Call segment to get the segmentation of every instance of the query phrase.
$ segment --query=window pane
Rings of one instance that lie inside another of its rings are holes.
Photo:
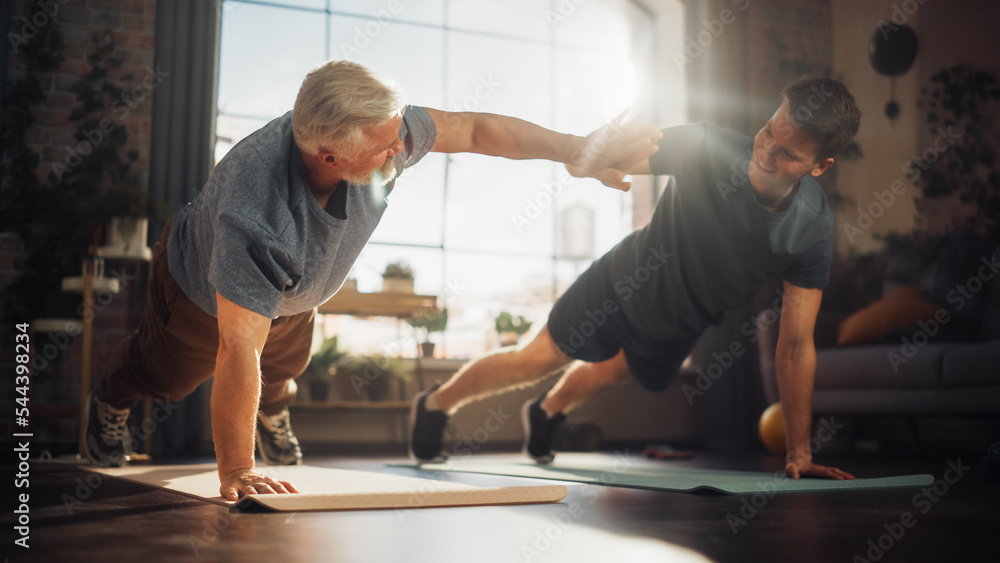
[[[325,10],[326,8],[327,0],[267,0],[271,3],[276,4],[281,4],[293,7],[299,7],[310,8],[314,10]],[[241,3],[226,0],[225,4],[235,4],[234,9],[238,9]]]
[[[387,22],[417,22],[442,26],[444,14],[443,4],[445,0],[331,0],[331,11],[361,15]]]
[[[471,111],[490,112],[511,115],[547,127],[551,127],[551,58],[549,49],[545,46],[451,31],[448,36],[448,109],[459,111]]]
[[[215,160],[216,163],[224,157],[233,146],[241,140],[266,124],[267,120],[261,119],[229,116],[225,115],[219,115],[217,119],[216,130],[216,137]]]
[[[495,318],[504,310],[516,316],[522,315],[533,322],[532,330],[537,330],[546,320],[552,297],[553,268],[551,259],[500,256],[490,256],[479,253],[450,251],[445,272],[451,288],[446,297],[449,314],[446,353],[453,357],[473,357],[498,346],[498,339],[495,329]]]
[[[389,204],[378,227],[373,234],[371,240],[384,243],[418,244],[440,246],[443,240],[444,224],[442,202],[444,195],[444,185],[445,155],[438,153],[430,153],[415,165],[405,170],[397,179],[393,190],[388,199]]]
[[[536,41],[549,41],[552,26],[549,22],[549,1],[527,0],[463,0],[457,1],[453,0],[449,3],[448,24],[453,29],[474,31]]]
[[[477,155],[452,155],[449,167],[448,189],[446,197],[446,217],[445,246],[458,249],[490,251],[508,254],[515,253],[536,256],[551,256],[553,249],[553,199],[551,195],[554,165],[539,161],[521,161],[513,162]]]
[[[444,101],[443,88],[443,56],[444,30],[424,26],[393,22],[384,26],[375,19],[333,15],[330,19],[330,52],[332,58],[353,60],[394,81],[401,86],[410,104],[441,108]]]
[[[220,76],[218,106],[220,113],[252,116],[268,119],[281,115],[292,108],[298,90],[306,74],[325,60],[325,19],[311,12],[254,5],[244,5],[223,17],[221,42]]]
[[[628,54],[632,52],[632,38],[636,31],[636,23],[646,21],[645,15],[628,0],[589,0],[585,2],[558,2],[553,11],[557,16],[554,20],[555,37],[558,44],[607,53]]]

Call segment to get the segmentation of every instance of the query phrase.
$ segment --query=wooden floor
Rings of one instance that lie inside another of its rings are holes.
[[[569,496],[559,504],[412,510],[278,514],[233,510],[173,493],[110,478],[91,489],[84,472],[72,467],[32,464],[30,550],[13,547],[12,510],[3,511],[5,561],[73,562],[278,561],[284,562],[359,561],[519,562],[524,561],[776,561],[812,562],[897,561],[1000,561],[1000,484],[983,482],[978,464],[986,448],[930,454],[852,454],[823,459],[865,478],[927,472],[942,480],[927,492],[913,489],[833,493],[802,493],[753,498],[710,494],[687,494],[570,484]],[[698,453],[692,460],[665,462],[705,468],[775,471],[781,467],[779,458],[753,454],[726,456]],[[389,458],[322,458],[307,459],[310,464],[415,475],[415,470],[384,467]],[[439,478],[479,485],[516,484],[523,480],[491,476],[452,474]],[[950,486],[943,479],[950,463],[971,467]]]

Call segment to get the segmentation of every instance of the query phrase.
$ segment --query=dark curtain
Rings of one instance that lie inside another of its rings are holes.
[[[158,70],[169,74],[156,90],[153,113],[150,191],[175,208],[190,202],[204,184],[214,163],[215,125],[221,21],[221,0],[160,0],[157,4],[155,53]],[[159,236],[159,229],[153,229],[153,236]]]
[[[150,191],[176,209],[190,202],[201,189],[214,165],[215,128],[222,4],[221,0],[158,0],[156,17],[155,64],[157,71],[168,74],[157,88],[154,96],[150,177]],[[205,384],[178,404],[155,406],[153,418],[157,423],[152,435],[154,459],[183,457],[212,452],[202,437],[210,421],[204,405],[209,388]],[[158,240],[163,225],[150,224],[151,243]]]

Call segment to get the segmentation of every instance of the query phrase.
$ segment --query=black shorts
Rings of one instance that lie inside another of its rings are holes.
[[[595,262],[577,279],[555,303],[548,318],[547,325],[551,337],[563,353],[573,358],[589,362],[598,362],[610,359],[623,349],[630,372],[643,387],[651,391],[662,391],[669,386],[700,336],[696,334],[679,339],[658,338],[638,331],[630,323],[620,305],[607,270],[607,261],[603,259]]]

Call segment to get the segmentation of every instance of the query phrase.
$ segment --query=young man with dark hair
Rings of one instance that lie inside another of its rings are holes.
[[[672,176],[648,226],[632,233],[588,268],[555,303],[546,326],[524,347],[503,349],[467,364],[445,384],[416,396],[411,410],[410,453],[418,461],[441,459],[443,431],[449,415],[470,402],[507,389],[521,387],[566,368],[555,387],[523,407],[526,453],[540,463],[552,460],[552,435],[567,412],[605,388],[635,378],[646,390],[665,390],[706,327],[721,321],[726,313],[748,303],[773,275],[781,276],[785,288],[776,363],[788,449],[786,472],[792,478],[803,476],[849,479],[854,477],[840,469],[813,464],[809,446],[812,392],[816,358],[812,333],[832,258],[834,215],[816,178],[833,165],[834,157],[857,133],[861,115],[845,86],[831,79],[797,81],[782,90],[783,103],[754,138],[706,125],[687,125],[663,130],[658,151],[631,169],[631,173]]]

